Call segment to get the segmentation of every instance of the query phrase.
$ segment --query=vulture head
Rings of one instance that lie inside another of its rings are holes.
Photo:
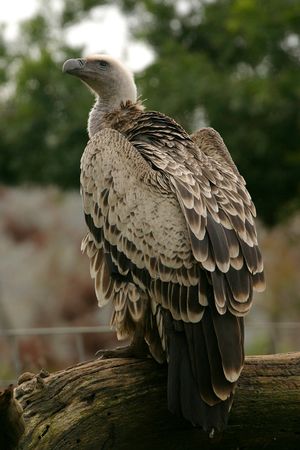
[[[106,108],[106,110],[112,110],[119,107],[122,102],[126,104],[126,101],[136,102],[137,96],[137,92],[132,73],[120,62],[110,56],[101,54],[96,54],[84,58],[70,59],[65,62],[62,69],[64,73],[73,75],[81,79],[91,90]]]

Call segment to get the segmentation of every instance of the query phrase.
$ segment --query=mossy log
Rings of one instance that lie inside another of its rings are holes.
[[[168,412],[166,398],[166,385],[167,369],[151,360],[126,360],[118,359],[89,361],[50,375],[44,372],[34,377],[22,377],[22,382],[16,389],[15,396],[23,406],[26,430],[19,444],[20,450],[66,450],[70,449],[87,450],[184,450],[221,448],[225,449],[300,449],[300,353],[247,357],[245,367],[239,382],[227,430],[211,439],[207,434]]]

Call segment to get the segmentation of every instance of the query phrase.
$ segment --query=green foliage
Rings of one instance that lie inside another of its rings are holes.
[[[300,58],[300,0],[217,0],[213,1],[199,0],[174,1],[170,0],[118,0],[117,4],[127,15],[135,37],[149,44],[155,50],[156,60],[142,73],[137,76],[138,85],[148,108],[159,110],[175,118],[190,132],[204,125],[213,126],[221,133],[247,183],[261,218],[270,226],[281,220],[300,206],[300,150],[299,146],[300,118],[299,106],[300,94],[299,74]],[[67,187],[78,186],[79,160],[87,138],[85,129],[88,111],[92,101],[90,94],[75,80],[61,75],[60,67],[65,58],[81,55],[81,50],[64,46],[63,26],[79,21],[96,6],[112,4],[111,0],[81,0],[77,2],[65,0],[62,13],[41,9],[36,16],[22,25],[19,42],[13,51],[0,36],[0,81],[4,89],[0,97],[1,131],[0,176],[5,183],[27,182],[42,183],[54,183]]]
[[[51,31],[51,27],[45,16],[39,14],[22,25],[22,40],[18,48],[18,52],[6,59],[6,73],[12,72],[14,79],[14,83],[2,84],[9,92],[8,96],[5,92],[0,99],[0,112],[1,116],[0,129],[1,137],[0,168],[0,175],[1,181],[7,184],[23,183],[56,184],[64,187],[79,186],[79,163],[82,152],[87,140],[86,127],[86,122],[92,99],[91,95],[70,77],[63,77],[61,70],[62,62],[69,57],[76,56],[81,53],[82,49],[72,49],[56,43]]]

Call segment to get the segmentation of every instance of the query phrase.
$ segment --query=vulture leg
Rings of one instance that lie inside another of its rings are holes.
[[[114,349],[102,350],[97,351],[95,355],[102,359],[121,358],[132,358],[143,359],[148,357],[150,353],[149,354],[149,349],[144,339],[144,331],[142,327],[137,326],[135,331],[131,342],[128,346],[118,347]]]

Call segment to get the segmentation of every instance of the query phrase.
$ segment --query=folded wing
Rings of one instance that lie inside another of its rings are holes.
[[[255,209],[242,178],[230,160],[218,160],[212,153],[218,153],[219,140],[209,135],[209,145],[213,152],[209,154],[205,137],[191,139],[172,121],[173,136],[168,141],[163,131],[155,142],[148,138],[140,139],[136,132],[134,145],[119,132],[109,129],[98,132],[88,144],[81,161],[81,181],[84,210],[89,232],[82,245],[91,260],[91,271],[100,306],[112,299],[114,306],[114,321],[119,337],[132,336],[136,323],[145,322],[145,337],[156,360],[162,361],[165,355],[169,359],[169,406],[171,410],[182,414],[194,423],[207,428],[214,426],[220,429],[224,427],[232,399],[232,393],[243,366],[244,359],[243,338],[243,317],[251,307],[253,289],[262,290],[264,286],[262,258],[259,251],[254,223]],[[168,119],[160,115],[155,129],[168,124]],[[186,402],[199,394],[202,402],[195,411],[194,401]],[[183,385],[182,376],[188,377],[192,374],[193,382]],[[146,128],[143,122],[139,129]],[[220,408],[215,407],[221,402]]]

